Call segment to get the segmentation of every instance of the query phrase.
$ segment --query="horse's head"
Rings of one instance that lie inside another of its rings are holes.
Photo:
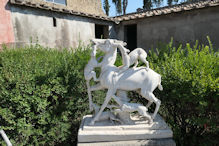
[[[105,53],[107,53],[115,49],[116,48],[114,44],[113,44],[111,40],[108,39],[103,42],[98,42],[97,45],[98,48]]]
[[[93,44],[94,45],[99,49],[105,53],[107,53],[111,51],[115,51],[117,48],[119,43],[120,44],[125,45],[127,44],[121,41],[119,41],[112,39],[94,39],[92,40],[91,40]]]

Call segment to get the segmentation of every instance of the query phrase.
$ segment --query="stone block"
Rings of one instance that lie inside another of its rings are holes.
[[[86,143],[78,143],[78,146],[176,146],[175,142],[171,139],[158,139],[154,140],[138,140],[126,141],[122,141],[106,142],[102,142]]]
[[[149,124],[144,120],[138,117],[133,116],[132,119],[134,122],[134,124],[128,125],[121,125],[113,123],[108,120],[106,121],[96,122],[95,125],[91,126],[89,124],[92,118],[91,114],[84,117],[78,133],[78,144],[79,146],[94,145],[109,146],[136,145],[136,146],[140,145],[161,146],[166,145],[170,146],[174,146],[176,144],[175,143],[172,139],[173,133],[172,131],[165,122],[160,115],[157,115],[153,123]]]

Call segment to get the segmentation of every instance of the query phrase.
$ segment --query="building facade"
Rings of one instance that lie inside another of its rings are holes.
[[[90,43],[89,39],[98,38],[110,38],[119,39],[127,42],[129,50],[132,50],[137,47],[143,48],[146,50],[156,48],[159,43],[168,43],[173,38],[175,45],[188,42],[193,43],[197,40],[201,43],[208,44],[206,36],[210,37],[213,44],[214,48],[219,49],[219,0],[209,0],[192,3],[188,3],[146,11],[142,10],[138,12],[112,18],[105,15],[102,9],[101,0],[0,0],[0,44],[5,44],[17,46],[37,42],[42,45],[54,48],[64,48],[77,47],[80,41],[86,44]]]
[[[115,33],[113,30],[114,21],[110,18],[106,17],[100,7],[102,2],[97,0],[93,5],[97,14],[93,14],[94,10],[87,8],[89,10],[79,9],[75,10],[72,2],[75,1],[78,7],[83,4],[84,1],[78,2],[80,1],[73,0],[70,4],[70,0],[66,1],[66,3],[57,3],[56,1],[52,0],[47,1],[43,0],[3,0],[0,11],[0,35],[0,44],[14,45],[18,46],[30,43],[38,43],[44,46],[55,48],[64,48],[77,47],[80,41],[88,45],[90,39],[95,38],[103,38],[114,37]]]
[[[173,37],[174,45],[184,44],[184,45],[188,42],[194,45],[197,39],[201,44],[208,44],[207,36],[209,36],[212,42],[215,49],[219,49],[219,0],[207,0],[194,3],[187,3],[169,7],[160,8],[148,11],[142,11],[122,16],[116,17],[117,21],[121,23],[117,27],[117,39],[123,40],[127,42],[128,46],[131,50],[137,47],[140,47],[146,50],[157,48],[158,44],[165,43],[169,43]]]

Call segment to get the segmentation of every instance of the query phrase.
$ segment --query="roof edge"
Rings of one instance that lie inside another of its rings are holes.
[[[219,6],[219,0],[209,0],[205,1],[202,1],[190,3],[183,3],[176,5],[163,7],[149,10],[143,10],[139,12],[130,13],[125,15],[121,15],[119,16],[113,17],[115,22],[127,21],[131,20],[140,19],[148,17],[150,17],[164,15],[181,12],[185,11],[189,11],[199,9],[210,7]]]
[[[51,11],[62,13],[78,16],[91,18],[100,20],[114,22],[114,18],[110,17],[106,17],[92,14],[86,13],[75,11],[70,8],[66,6],[57,4],[44,1],[37,2],[32,0],[9,0],[10,4],[14,5],[25,6],[33,8],[36,8]]]

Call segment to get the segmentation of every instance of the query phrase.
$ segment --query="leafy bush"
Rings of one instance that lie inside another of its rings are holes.
[[[150,67],[152,68],[162,75],[162,84],[165,89],[161,92],[156,90],[155,94],[160,98],[162,102],[160,112],[172,128],[174,132],[175,139],[178,145],[217,145],[219,142],[217,137],[219,133],[218,127],[219,119],[219,102],[218,97],[219,65],[218,52],[214,52],[210,41],[210,46],[198,45],[197,41],[193,48],[187,43],[184,50],[180,45],[178,49],[172,46],[172,42],[164,46],[155,52],[151,51],[149,56]]]
[[[82,50],[80,46],[75,52],[69,51],[65,49],[61,51],[57,50],[51,50],[37,45],[29,47],[17,49],[7,49],[0,52],[0,120],[1,125],[13,143],[17,145],[48,145],[71,144],[76,144],[77,132],[82,117],[87,113],[88,105],[88,101],[85,83],[83,75],[83,70],[85,65],[88,61],[90,52],[89,49]],[[2,140],[0,144],[5,144]]]

